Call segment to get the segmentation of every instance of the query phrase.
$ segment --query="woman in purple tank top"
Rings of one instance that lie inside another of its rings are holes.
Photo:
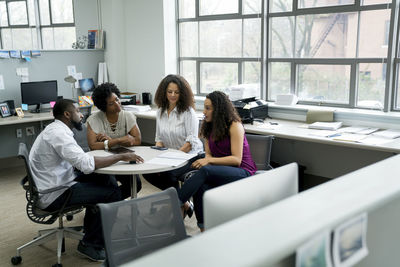
[[[187,210],[191,207],[187,202],[193,195],[194,205],[194,209],[200,230],[203,231],[204,227],[202,199],[205,191],[209,189],[242,179],[254,174],[257,169],[250,152],[244,129],[239,116],[228,97],[223,93],[219,91],[214,91],[206,96],[204,104],[204,120],[201,127],[200,134],[205,140],[205,147],[206,157],[193,162],[192,167],[199,170],[188,179],[178,191],[179,198],[183,204],[182,209]]]

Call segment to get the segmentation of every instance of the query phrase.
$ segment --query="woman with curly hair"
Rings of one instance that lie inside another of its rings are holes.
[[[205,138],[205,158],[198,159],[192,163],[192,167],[199,170],[185,182],[181,188],[177,190],[180,201],[183,203],[182,210],[184,211],[191,208],[187,201],[193,196],[194,204],[194,209],[200,230],[204,230],[203,208],[202,203],[203,195],[206,190],[245,178],[252,175],[257,171],[256,166],[252,158],[247,140],[245,136],[244,128],[238,115],[231,102],[225,94],[219,91],[214,91],[206,96],[204,104],[204,120],[201,129],[201,136]]]
[[[137,124],[135,115],[128,111],[122,110],[120,99],[120,90],[112,83],[103,83],[95,88],[92,97],[95,105],[100,111],[93,114],[87,119],[87,136],[88,144],[91,150],[106,150],[121,146],[128,147],[141,144],[141,134]],[[130,177],[129,175],[117,175],[116,178],[121,184],[120,188],[122,196],[124,199],[131,196]],[[140,178],[137,178],[137,191],[140,191],[141,187],[141,183]]]
[[[155,102],[158,107],[156,118],[156,134],[155,138],[156,146],[176,149],[188,153],[196,154],[203,151],[203,145],[198,136],[198,127],[199,123],[194,110],[194,97],[189,83],[181,75],[167,75],[160,83],[155,95]],[[178,181],[178,177],[187,172],[190,168],[190,164],[173,171],[144,175],[144,178],[157,187],[163,190],[171,186],[177,188],[179,187]]]

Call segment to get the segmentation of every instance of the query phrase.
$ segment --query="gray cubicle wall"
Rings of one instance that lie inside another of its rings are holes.
[[[71,85],[63,80],[67,74],[67,65],[75,65],[77,72],[82,72],[83,77],[93,77],[97,82],[97,67],[99,62],[104,62],[104,50],[72,50],[68,51],[64,51],[42,51],[41,57],[33,58],[31,62],[25,62],[20,59],[0,59],[0,73],[4,78],[5,90],[0,90],[0,102],[7,100],[14,100],[17,107],[21,105],[21,99],[20,86],[21,78],[16,75],[16,68],[27,67],[29,72],[29,81],[58,80],[58,94],[66,98],[72,98]],[[33,143],[35,136],[26,136],[25,128],[29,126],[34,126],[36,135],[42,126],[38,123],[27,123],[15,125],[6,125],[0,126],[0,159],[10,157],[16,156],[19,142],[23,141],[29,145]],[[16,129],[20,127],[23,131],[23,138],[16,138]]]
[[[61,51],[42,51],[41,56],[39,57],[34,57],[31,62],[26,62],[21,59],[0,59],[0,75],[3,75],[4,80],[5,90],[0,90],[0,101],[9,100],[14,100],[17,107],[21,105],[21,96],[20,89],[21,77],[16,75],[16,68],[28,68],[29,76],[29,81],[57,80],[58,84],[58,94],[68,98],[72,97],[71,85],[63,80],[68,75],[67,70],[67,65],[75,65],[77,72],[81,72],[84,78],[94,78],[97,82],[97,67],[99,62],[104,62],[104,50],[65,50]]]

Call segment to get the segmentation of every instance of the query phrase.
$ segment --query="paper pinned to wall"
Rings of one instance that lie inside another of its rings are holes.
[[[3,75],[0,75],[0,90],[4,90],[4,88],[5,90],[4,83]]]
[[[17,68],[16,71],[17,76],[29,76],[29,73],[28,68]]]
[[[81,80],[83,76],[82,73],[76,73],[74,76],[74,77],[77,81],[75,83],[75,88],[80,88],[79,82],[80,78]]]
[[[71,65],[67,66],[67,70],[69,76],[70,75],[74,77],[75,77],[76,71],[76,66],[74,65]]]

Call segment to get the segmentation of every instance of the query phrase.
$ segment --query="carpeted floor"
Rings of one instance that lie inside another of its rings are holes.
[[[25,196],[25,192],[19,184],[20,179],[25,175],[24,167],[13,167],[15,168],[0,169],[0,262],[0,266],[12,266],[11,261],[11,257],[16,255],[16,248],[30,241],[36,236],[39,229],[43,229],[56,227],[57,223],[48,226],[36,224],[30,221],[26,214],[25,207],[26,203]],[[22,263],[18,266],[39,266],[50,266],[56,262],[56,242],[54,240],[40,246],[31,248],[22,253]],[[99,266],[99,263],[91,261],[79,255],[76,251],[77,241],[66,238],[66,251],[62,257],[62,263],[64,267],[73,266]],[[196,223],[195,216],[190,219],[186,217],[185,222],[186,230],[189,235],[195,235],[199,233]],[[148,195],[158,190],[142,178],[143,187],[138,196]],[[83,211],[79,214],[75,215],[73,222],[65,222],[65,226],[82,225],[83,221]]]

